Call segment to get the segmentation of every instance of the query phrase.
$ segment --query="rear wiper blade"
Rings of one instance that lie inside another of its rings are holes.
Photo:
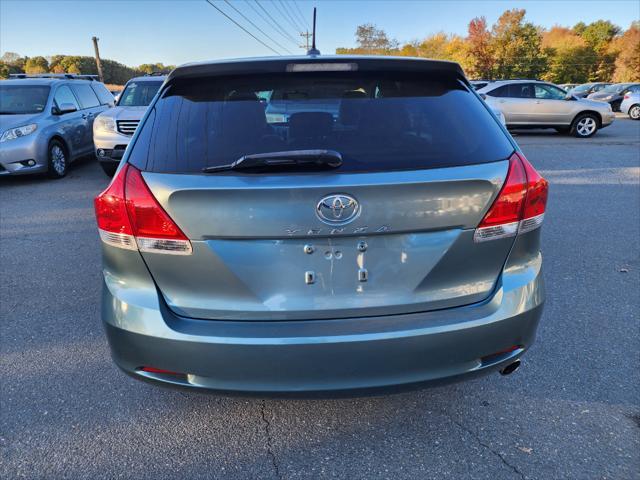
[[[334,150],[316,149],[314,150],[295,150],[244,155],[230,164],[205,167],[202,171],[206,173],[214,173],[226,171],[237,170],[266,169],[264,168],[287,169],[290,167],[295,167],[325,169],[333,169],[342,166],[342,155]]]

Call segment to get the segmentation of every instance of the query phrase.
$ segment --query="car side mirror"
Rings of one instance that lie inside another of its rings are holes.
[[[564,99],[568,101],[572,101],[576,100],[576,97],[569,93],[568,92]]]
[[[78,110],[76,106],[74,104],[70,103],[63,103],[58,108],[54,107],[53,112],[56,115],[62,115],[68,113],[76,112]]]
[[[484,100],[486,100],[487,96],[486,94],[482,93],[480,93],[479,96]]]

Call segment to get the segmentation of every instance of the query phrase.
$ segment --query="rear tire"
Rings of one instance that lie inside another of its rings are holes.
[[[578,115],[574,120],[571,126],[570,133],[574,136],[580,138],[588,138],[592,136],[597,132],[599,125],[599,119],[594,114],[588,113],[584,113]]]
[[[106,175],[110,177],[113,177],[118,167],[118,163],[106,163],[100,162],[100,165]]]
[[[629,117],[633,120],[640,120],[640,104],[636,104],[631,106],[628,112]]]
[[[59,179],[66,175],[69,161],[67,149],[61,141],[54,139],[49,143],[47,152],[48,158],[48,174],[50,178]]]

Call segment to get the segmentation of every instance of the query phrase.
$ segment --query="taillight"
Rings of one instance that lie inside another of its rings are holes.
[[[96,197],[94,203],[100,236],[103,242],[114,247],[158,253],[186,255],[191,254],[192,250],[191,243],[180,229],[159,204],[144,181],[139,170],[127,163],[119,172],[107,189]]]
[[[626,99],[628,99],[632,96],[629,94],[625,94],[623,98]]]
[[[542,223],[546,206],[548,190],[548,182],[543,178],[539,174],[521,153],[515,152],[510,159],[507,176],[501,190],[488,211],[476,229],[474,235],[474,241],[479,242],[513,236],[519,233],[525,233],[539,227]]]

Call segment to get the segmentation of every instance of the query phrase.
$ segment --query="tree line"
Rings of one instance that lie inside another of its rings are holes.
[[[95,58],[90,56],[56,55],[49,57],[38,56],[30,57],[22,56],[13,52],[6,52],[0,59],[0,78],[8,78],[10,74],[24,73],[29,74],[52,73],[67,73],[97,75],[98,71]],[[169,73],[175,66],[160,63],[150,64],[143,64],[136,67],[130,67],[109,59],[101,59],[103,73],[105,83],[110,84],[122,85],[132,78],[136,76],[158,72]]]
[[[461,65],[468,77],[479,79],[536,78],[556,83],[582,83],[596,81],[631,82],[640,80],[640,22],[634,21],[626,31],[608,21],[600,20],[587,24],[580,22],[570,28],[559,26],[546,29],[525,20],[526,11],[522,9],[506,10],[490,28],[484,16],[473,18],[469,23],[466,37],[441,32],[430,35],[421,41],[417,40],[402,44],[396,40],[388,37],[385,31],[372,24],[358,25],[355,35],[357,48],[337,48],[336,54],[366,54],[411,56],[456,61]]]

